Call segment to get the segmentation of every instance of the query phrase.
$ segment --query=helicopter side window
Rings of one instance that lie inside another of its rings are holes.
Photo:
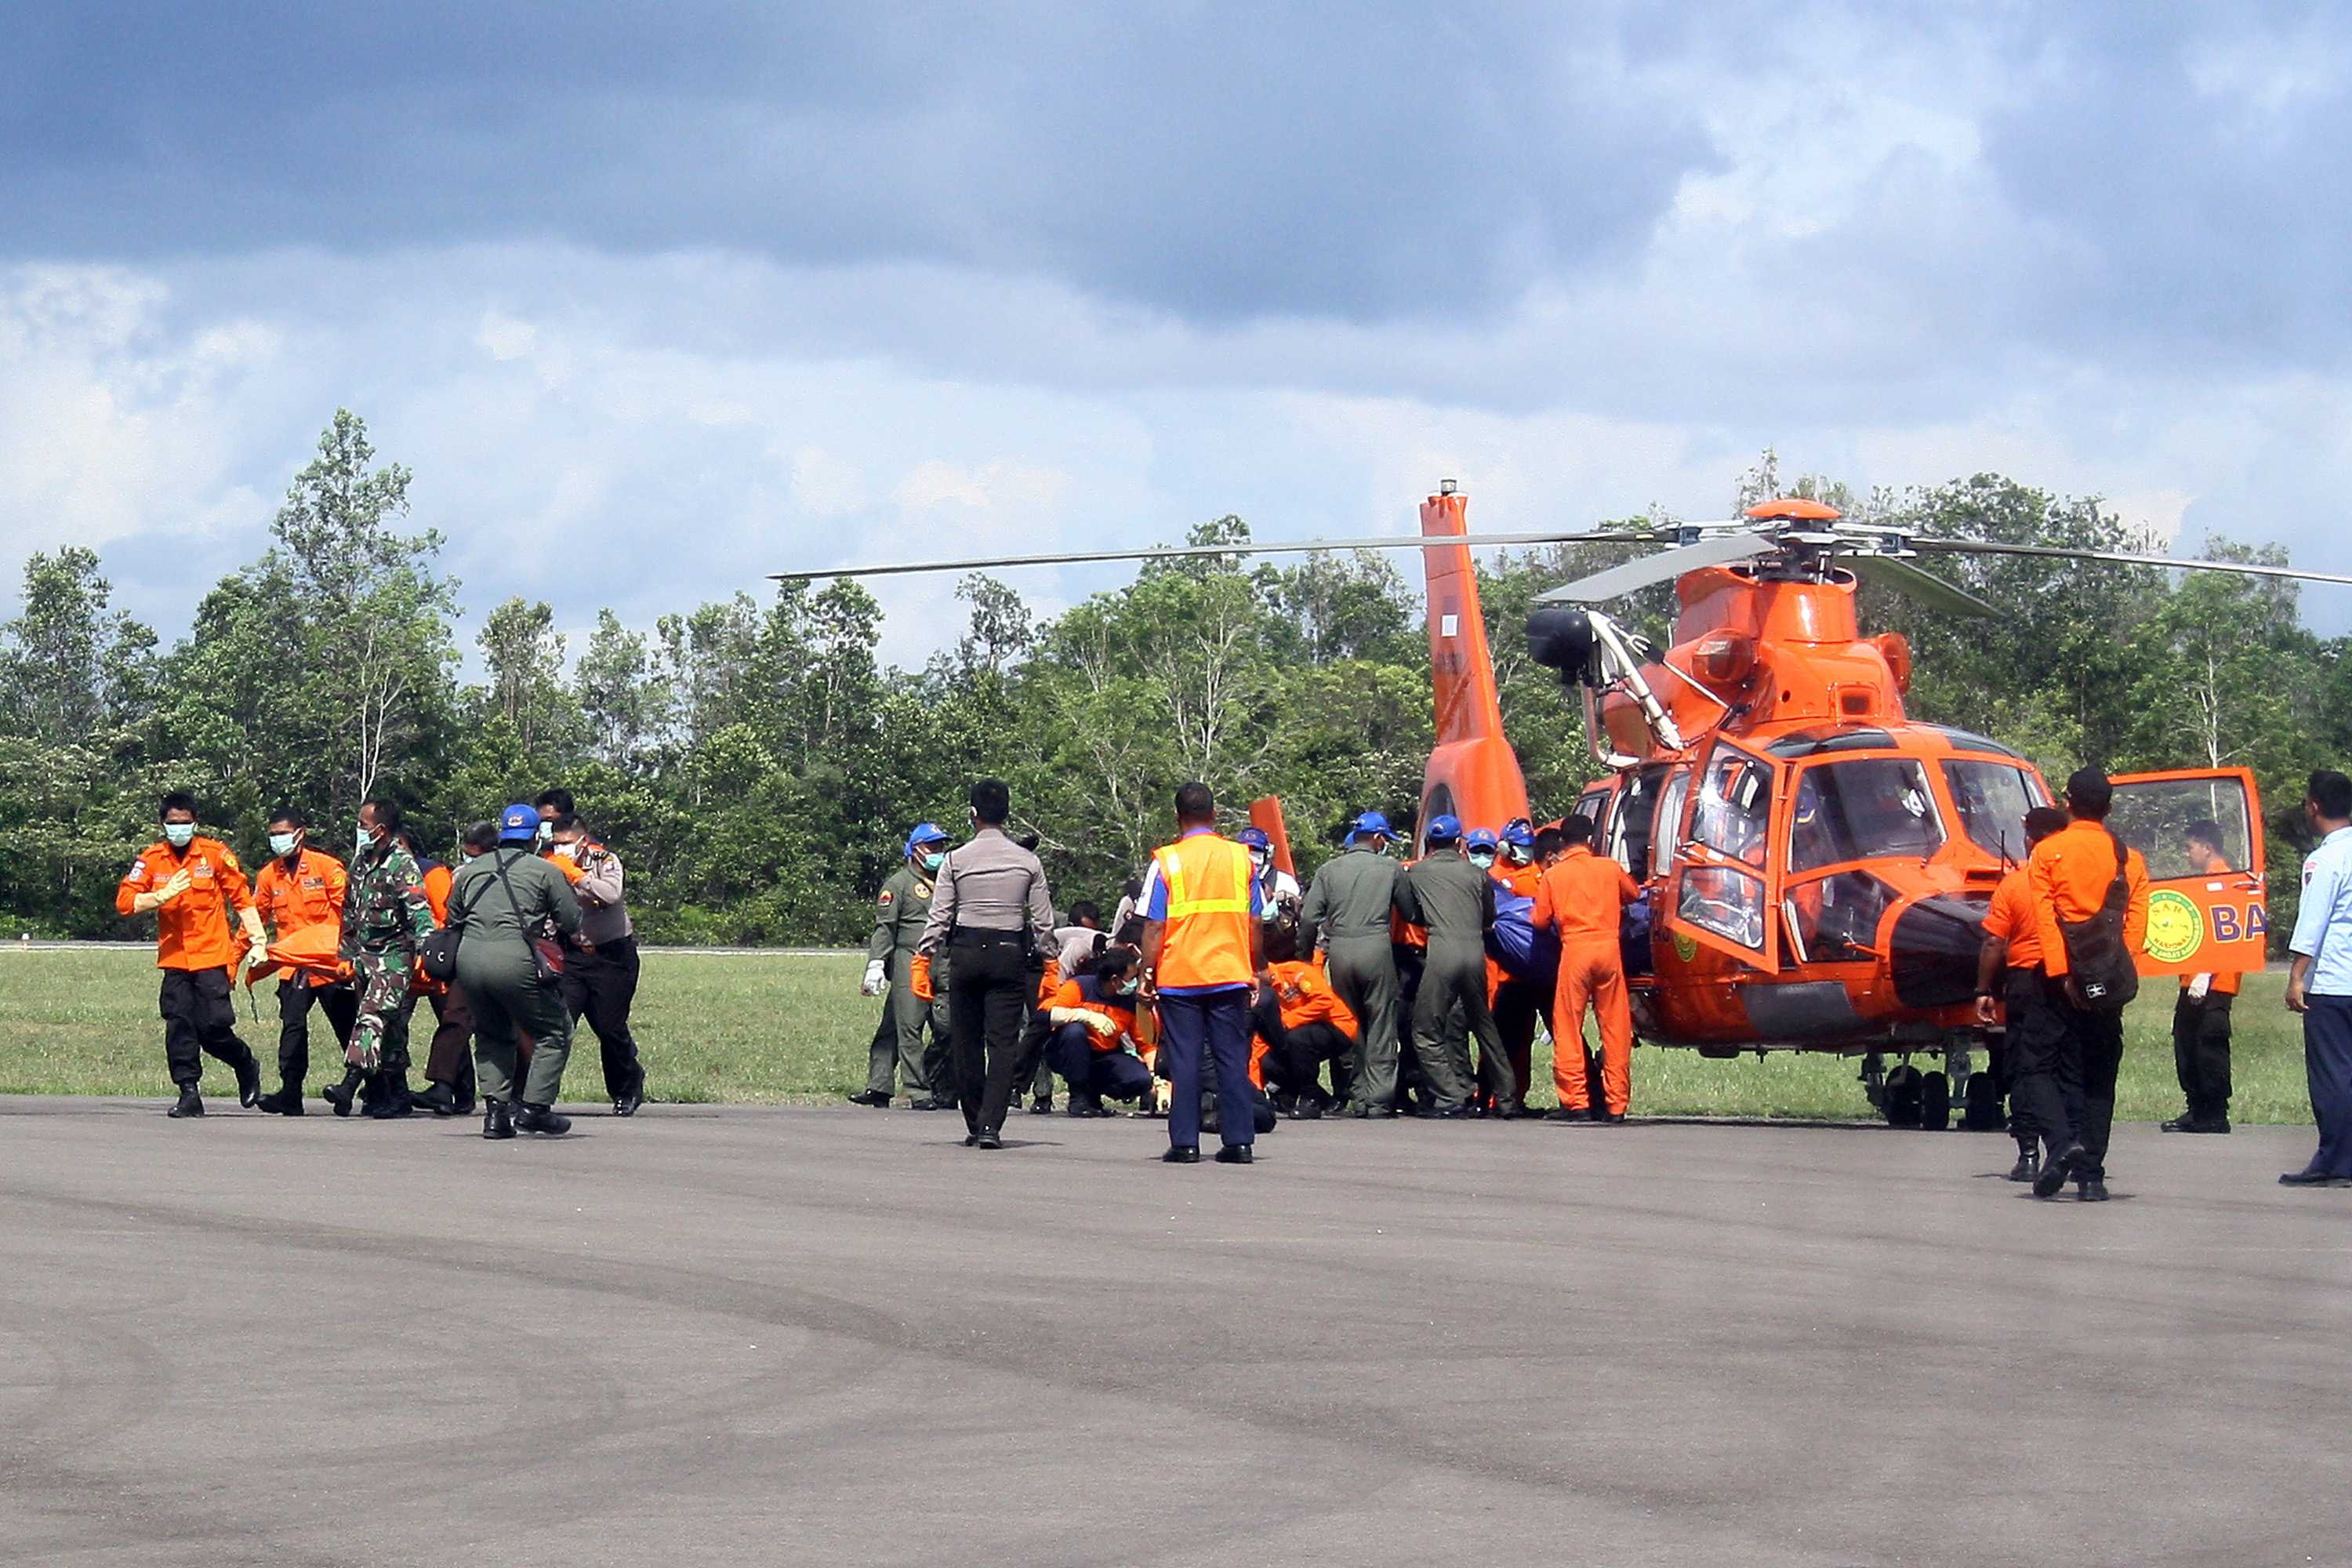
[[[1878,928],[1894,898],[1892,889],[1866,872],[1847,871],[1799,885],[1788,893],[1789,911],[1804,961],[1819,963],[1847,962],[1866,959],[1875,955]]]
[[[1690,773],[1688,768],[1680,768],[1673,773],[1664,786],[1657,816],[1658,828],[1653,837],[1647,871],[1653,876],[1663,876],[1679,846],[1680,824],[1687,795]]]
[[[2041,791],[2025,770],[2008,763],[1964,759],[1943,763],[1945,778],[1965,834],[1977,847],[2007,861],[2023,863],[2029,852],[2022,827],[2022,816],[2035,805],[2043,804]]]
[[[1692,840],[1760,868],[1765,863],[1765,847],[1770,807],[1771,775],[1765,764],[1734,752],[1719,750],[1706,763],[1691,832]]]
[[[1762,949],[1764,935],[1764,898],[1761,881],[1743,872],[1723,867],[1694,867],[1683,872],[1676,908],[1678,918],[1752,949]]]
[[[1895,858],[1926,859],[1943,845],[1946,837],[1922,763],[1908,758],[1866,758],[1816,763],[1807,768],[1799,782],[1790,834],[1790,868],[1796,872],[1853,860]]]
[[[1663,764],[1642,767],[1625,778],[1606,836],[1607,852],[1631,873],[1650,860],[1654,816],[1667,769]]]

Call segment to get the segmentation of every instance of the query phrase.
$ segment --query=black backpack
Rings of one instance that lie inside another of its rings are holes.
[[[2118,859],[2116,876],[2100,908],[2080,921],[2059,921],[2070,970],[2086,1010],[2107,1015],[2120,1014],[2137,995],[2139,977],[2124,933],[2128,904],[2127,848],[2111,828],[2108,834]]]

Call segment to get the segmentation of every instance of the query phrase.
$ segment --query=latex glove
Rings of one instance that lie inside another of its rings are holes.
[[[909,983],[912,993],[920,1000],[927,1002],[936,1000],[931,977],[931,961],[929,956],[918,954],[910,963]]]
[[[873,997],[880,994],[885,985],[885,965],[883,960],[869,960],[866,968],[861,986],[861,996]]]
[[[1089,1012],[1085,1020],[1086,1026],[1097,1035],[1108,1036],[1118,1032],[1118,1026],[1111,1018],[1102,1014]]]
[[[266,946],[267,942],[262,922],[257,908],[248,907],[239,911],[240,923],[245,933],[255,950],[258,950]]]
[[[2208,994],[2213,976],[2209,973],[2201,973],[2192,977],[2187,988],[2187,995],[2192,1002],[2202,1002]]]
[[[158,889],[155,895],[156,901],[159,905],[170,902],[187,891],[193,883],[192,872],[184,867],[179,869]]]

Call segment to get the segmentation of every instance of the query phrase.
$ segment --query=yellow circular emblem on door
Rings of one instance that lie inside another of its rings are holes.
[[[1673,945],[1679,959],[1685,963],[1695,961],[1697,952],[1697,944],[1693,937],[1680,931],[1676,931],[1672,934]]]
[[[2165,964],[2186,961],[2199,950],[2204,940],[2204,918],[2194,902],[2182,893],[2169,889],[2154,891],[2150,896],[2146,940],[2146,949],[2150,957]]]

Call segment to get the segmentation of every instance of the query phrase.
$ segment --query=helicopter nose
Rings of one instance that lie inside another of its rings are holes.
[[[1890,940],[1889,970],[1898,1000],[1904,1006],[1926,1008],[1962,1004],[1973,999],[1987,902],[1953,895],[1937,894],[1916,900],[1897,914]]]

